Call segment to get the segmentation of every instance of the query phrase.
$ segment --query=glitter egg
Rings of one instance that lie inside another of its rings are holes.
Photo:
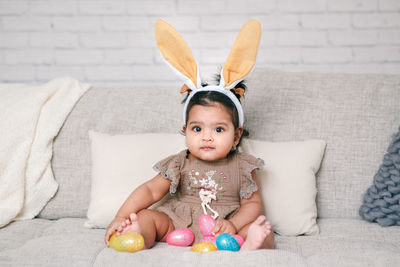
[[[144,245],[144,239],[142,235],[138,233],[134,233],[133,232],[124,234],[117,236],[115,232],[111,237],[109,241],[109,247],[117,250],[123,252],[135,252],[143,249]]]
[[[238,242],[232,235],[225,233],[223,233],[217,237],[216,242],[218,250],[224,250],[235,251],[239,251],[240,249],[239,243]]]
[[[213,251],[217,251],[217,249],[215,245],[209,242],[200,242],[191,247],[190,251],[195,252],[203,253]]]

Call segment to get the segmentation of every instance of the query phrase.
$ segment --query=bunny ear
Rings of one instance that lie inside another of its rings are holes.
[[[194,90],[201,85],[200,81],[197,64],[195,60],[189,47],[183,38],[176,29],[166,22],[160,19],[158,19],[156,23],[155,33],[157,45],[164,59],[167,63],[178,75],[185,83],[190,89]]]
[[[230,89],[232,88],[249,74],[253,68],[255,63],[260,39],[261,35],[261,23],[257,20],[253,19],[244,24],[237,37],[235,42],[225,63],[222,69],[221,74],[221,79],[220,86]]]

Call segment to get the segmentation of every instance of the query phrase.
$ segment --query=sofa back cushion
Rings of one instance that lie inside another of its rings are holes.
[[[400,124],[400,76],[391,75],[292,73],[268,69],[256,69],[248,79],[248,90],[244,100],[245,124],[250,133],[250,138],[271,141],[292,141],[314,139],[324,139],[327,143],[326,152],[317,180],[318,191],[317,200],[319,217],[358,218],[358,210],[361,204],[363,194],[370,184],[393,134]],[[180,102],[182,98],[179,94],[179,85],[167,87],[93,88],[86,93],[74,108],[54,143],[53,170],[59,186],[59,191],[40,214],[41,217],[56,219],[62,217],[85,217],[90,199],[90,175],[91,171],[90,148],[88,133],[90,129],[111,134],[122,134],[156,132],[178,133],[182,126],[182,106]]]

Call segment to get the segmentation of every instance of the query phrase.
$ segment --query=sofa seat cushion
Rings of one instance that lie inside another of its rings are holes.
[[[229,264],[237,266],[351,266],[395,266],[400,260],[400,227],[383,228],[376,224],[360,220],[344,219],[319,219],[320,235],[291,237],[276,236],[276,250],[261,250],[249,252],[232,252],[222,251],[202,254],[191,252],[186,248],[169,246],[165,243],[157,243],[153,249],[134,253],[121,253],[106,247],[103,240],[104,229],[87,229],[83,227],[85,219],[67,218],[54,221],[41,219],[13,222],[8,227],[0,229],[0,266],[129,266],[172,266],[209,266],[210,262],[214,266],[229,266]]]
[[[97,254],[105,247],[103,239],[104,234],[104,230],[90,230],[83,227],[85,219],[78,219],[68,218],[55,221],[41,219],[37,219],[26,221],[20,221],[14,222],[5,228],[0,229],[0,266],[92,266]]]
[[[131,254],[129,253],[120,253],[112,249],[105,249],[100,252],[95,262],[94,266],[179,266],[266,266],[308,266],[305,260],[301,255],[283,250],[263,250],[243,252],[239,252],[221,251],[209,253],[203,253],[191,252],[188,248],[182,247],[174,247],[164,243],[158,243],[150,250],[146,250]]]
[[[287,250],[301,255],[307,259],[307,263],[312,266],[366,266],[370,265],[375,266],[396,266],[400,260],[400,246],[398,242],[400,239],[400,227],[390,227],[384,228],[376,224],[360,220],[346,219],[320,219],[318,223],[320,227],[320,234],[312,237],[307,236],[291,237],[276,236],[276,245],[277,249]]]

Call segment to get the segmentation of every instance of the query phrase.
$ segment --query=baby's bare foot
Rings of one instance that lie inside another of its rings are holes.
[[[118,231],[117,235],[123,234],[131,232],[141,233],[141,229],[139,224],[137,215],[135,213],[131,213],[128,219],[122,223],[120,227],[116,230]]]
[[[247,234],[247,237],[241,248],[241,250],[255,250],[261,248],[264,242],[267,237],[271,232],[271,227],[270,222],[266,220],[265,216],[261,215],[249,226]]]

